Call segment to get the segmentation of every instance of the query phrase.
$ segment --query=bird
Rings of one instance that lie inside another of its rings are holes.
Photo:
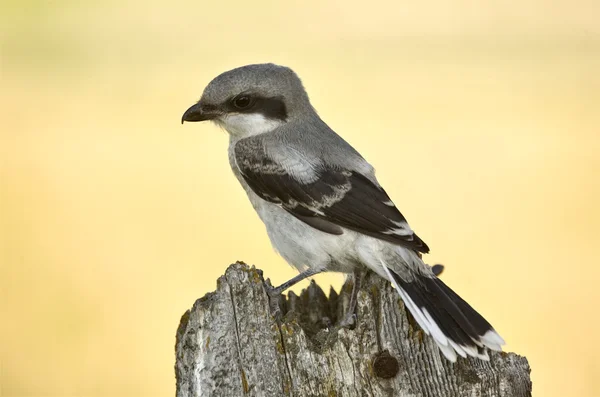
[[[228,160],[235,176],[245,191],[254,209],[264,224],[273,247],[285,260],[301,273],[268,293],[275,296],[299,281],[321,272],[330,271],[357,275],[365,269],[371,270],[391,283],[423,332],[431,336],[443,355],[453,363],[460,356],[489,360],[488,350],[501,351],[505,342],[488,321],[436,276],[430,266],[424,263],[421,255],[429,253],[429,247],[414,231],[376,178],[374,167],[323,121],[311,103],[301,80],[291,68],[271,63],[244,65],[222,73],[209,82],[198,101],[184,112],[181,122],[212,121],[229,133]],[[360,279],[355,279],[350,306],[353,312]],[[353,320],[351,312],[343,322],[349,325]]]

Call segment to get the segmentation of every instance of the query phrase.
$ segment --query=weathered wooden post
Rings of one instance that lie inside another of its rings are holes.
[[[530,369],[526,358],[510,353],[491,352],[489,362],[459,358],[455,365],[443,358],[431,338],[425,336],[407,313],[401,300],[389,283],[376,275],[368,274],[361,286],[357,309],[358,319],[355,329],[340,328],[333,326],[348,303],[351,286],[345,284],[339,296],[332,290],[328,298],[314,282],[299,297],[291,292],[287,300],[281,299],[283,318],[279,324],[271,314],[261,272],[242,263],[235,263],[217,280],[217,290],[196,301],[192,308],[183,315],[177,332],[176,353],[176,367],[177,397],[208,396],[297,396],[301,397],[400,396],[531,396]]]

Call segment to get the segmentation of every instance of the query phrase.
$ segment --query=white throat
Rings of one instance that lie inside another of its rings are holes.
[[[246,114],[242,113],[235,113],[226,115],[214,121],[226,130],[234,140],[245,138],[270,132],[282,125],[284,121],[265,118],[262,114],[254,113],[250,113]]]

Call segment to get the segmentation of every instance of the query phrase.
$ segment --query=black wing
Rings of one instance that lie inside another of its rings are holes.
[[[253,144],[249,145],[240,140],[235,147],[236,162],[244,179],[255,193],[264,200],[281,205],[284,209],[306,223],[322,231],[333,234],[342,234],[341,226],[383,240],[407,247],[419,252],[425,253],[429,252],[429,248],[410,228],[406,220],[393,203],[385,191],[360,173],[341,168],[320,166],[317,179],[309,183],[304,183],[295,178],[280,164],[268,157],[262,149]]]

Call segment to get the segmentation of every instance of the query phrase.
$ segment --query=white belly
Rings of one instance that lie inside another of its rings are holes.
[[[342,235],[335,235],[320,231],[301,221],[277,205],[263,200],[250,191],[249,196],[256,210],[266,227],[268,235],[275,250],[289,263],[301,271],[307,268],[313,268],[339,272],[350,273],[359,265],[364,265],[370,268],[384,278],[389,278],[383,267],[384,262],[405,280],[412,280],[413,272],[421,270],[430,274],[430,268],[425,265],[414,251],[346,229]]]
[[[274,248],[283,258],[300,271],[309,268],[326,269],[332,271],[351,272],[357,264],[355,246],[357,234],[351,231],[346,231],[341,235],[334,235],[320,231],[301,221],[277,205],[268,202],[261,199],[250,191],[249,196],[259,216],[265,225],[269,237]]]

